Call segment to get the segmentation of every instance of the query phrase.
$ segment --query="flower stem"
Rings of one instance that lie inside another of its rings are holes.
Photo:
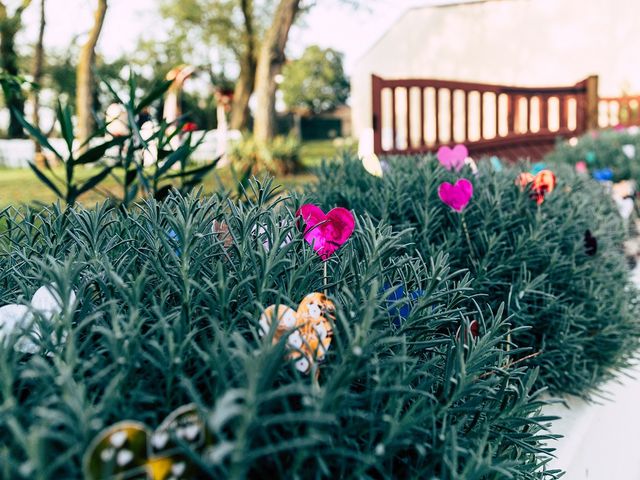
[[[469,256],[472,261],[475,254],[472,243],[470,237],[468,229],[464,215],[464,213],[460,213],[461,221],[465,235],[469,248]]]
[[[323,280],[324,290],[324,294],[327,295],[327,263],[325,260],[323,270],[324,268],[323,275]]]

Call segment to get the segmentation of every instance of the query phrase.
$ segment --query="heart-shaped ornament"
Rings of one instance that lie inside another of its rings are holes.
[[[623,152],[627,158],[632,159],[634,159],[636,155],[636,149],[635,145],[631,144],[626,144],[621,147]]]
[[[613,196],[617,196],[621,198],[631,198],[635,197],[636,187],[636,182],[633,180],[624,180],[614,183],[611,187],[611,193]]]
[[[634,200],[631,198],[621,198],[616,195],[611,196],[614,200],[618,209],[620,215],[625,221],[630,217],[634,210]]]
[[[190,404],[178,408],[170,414],[153,433],[144,424],[132,421],[119,422],[106,429],[95,438],[85,453],[83,464],[85,478],[91,480],[125,478],[129,479],[133,478],[154,480],[202,478],[203,472],[191,462],[185,449],[201,453],[210,441],[211,436],[207,434],[205,424],[194,405]]]
[[[581,161],[576,162],[575,167],[575,171],[580,174],[584,174],[588,173],[588,168],[586,162],[581,160]]]
[[[530,170],[531,174],[535,176],[536,175],[540,173],[542,171],[547,169],[547,167],[545,163],[541,162],[537,162],[532,165]]]
[[[612,181],[614,176],[613,171],[609,168],[601,168],[603,169],[594,170],[592,176],[595,180],[603,182]]]
[[[463,178],[460,179],[453,185],[448,182],[443,182],[438,189],[438,194],[441,201],[457,212],[462,212],[469,202],[473,194],[473,186],[469,180]]]
[[[383,175],[383,167],[381,162],[378,157],[375,153],[370,153],[362,157],[362,163],[365,170],[370,174],[377,177],[381,178]]]
[[[465,344],[469,340],[478,338],[480,334],[480,326],[477,320],[473,319],[468,324],[463,322],[456,332],[456,338],[464,340]]]
[[[592,235],[591,231],[587,229],[584,234],[584,238],[583,242],[584,242],[585,253],[589,256],[593,256],[597,253],[598,245],[597,238]]]
[[[52,284],[40,287],[34,294],[30,302],[30,306],[15,304],[11,304],[0,307],[0,342],[6,341],[9,336],[15,334],[21,336],[15,345],[15,349],[23,353],[36,354],[41,348],[32,340],[33,336],[38,337],[42,335],[33,313],[39,314],[46,322],[51,322],[54,316],[62,313],[63,303],[56,285]],[[75,292],[71,291],[68,300],[68,305],[73,305],[76,300]],[[57,339],[52,333],[52,341],[57,344],[63,343],[64,338]]]
[[[497,156],[493,156],[491,157],[490,158],[490,162],[494,171],[497,172],[501,172],[503,168],[499,158]]]
[[[353,215],[349,210],[339,207],[333,209],[326,214],[317,206],[310,204],[305,204],[296,212],[296,216],[301,216],[305,223],[304,234],[304,238],[320,256],[325,261],[347,241],[353,232],[355,227],[355,220]]]
[[[251,233],[257,237],[261,242],[265,251],[269,252],[271,249],[271,241],[267,225],[257,224],[252,227]],[[275,237],[279,235],[284,231],[288,229],[289,230],[285,236],[281,240],[279,248],[281,249],[292,242],[293,238],[292,232],[286,220],[282,219],[279,223],[273,226],[272,236]]]
[[[470,169],[473,175],[477,175],[478,173],[478,168],[476,163],[474,159],[470,157],[467,157],[464,162]]]
[[[304,297],[296,311],[289,307],[282,305],[270,305],[262,314],[259,321],[259,332],[262,337],[269,334],[272,328],[276,328],[273,334],[272,344],[276,344],[284,336],[288,335],[286,342],[289,353],[288,358],[295,361],[295,368],[302,373],[309,373],[314,363],[323,361],[332,339],[333,329],[330,320],[335,309],[334,304],[323,293],[311,293]]]
[[[413,307],[420,297],[425,296],[425,291],[419,289],[405,293],[405,289],[404,285],[396,285],[392,286],[386,282],[383,286],[385,295],[387,295],[386,300],[387,310],[392,318],[394,326],[400,327],[403,321],[407,320]]]
[[[441,165],[448,170],[458,172],[463,168],[466,159],[469,155],[467,147],[461,144],[458,144],[452,148],[445,146],[440,147],[437,152],[437,158]]]

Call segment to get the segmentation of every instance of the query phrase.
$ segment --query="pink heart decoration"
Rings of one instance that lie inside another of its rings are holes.
[[[463,167],[465,163],[465,159],[469,156],[467,146],[458,143],[453,149],[447,146],[443,146],[438,149],[437,156],[438,160],[442,166],[448,170],[459,172]]]
[[[588,173],[588,169],[587,165],[585,161],[577,161],[575,165],[575,170],[576,172],[581,174]]]
[[[447,205],[457,212],[462,212],[469,202],[473,194],[473,186],[469,180],[464,178],[460,179],[453,185],[447,182],[444,182],[439,186],[438,191],[439,198]]]
[[[355,220],[353,215],[349,210],[339,207],[333,209],[326,214],[317,206],[310,204],[305,204],[296,212],[296,216],[301,216],[305,223],[304,238],[314,249],[320,256],[325,261],[346,242],[353,232],[355,227]]]

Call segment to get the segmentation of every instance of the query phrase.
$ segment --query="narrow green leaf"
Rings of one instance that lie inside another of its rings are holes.
[[[92,148],[77,158],[74,162],[77,165],[82,165],[86,164],[93,163],[99,160],[105,155],[106,151],[115,146],[122,145],[125,141],[127,137],[119,137],[103,143]]]
[[[36,165],[29,161],[29,166],[39,179],[50,189],[59,197],[64,199],[65,197],[61,192],[45,174],[40,171]]]
[[[114,166],[109,166],[104,168],[101,172],[92,177],[81,186],[77,190],[78,195],[82,194],[92,189],[104,180],[109,174],[113,170]]]
[[[141,100],[135,109],[135,113],[138,114],[146,107],[150,105],[155,101],[161,98],[167,91],[170,87],[173,82],[172,80],[164,80],[155,85],[153,89],[144,97]]]
[[[171,179],[172,178],[182,178],[194,175],[199,175],[203,176],[207,173],[215,168],[221,157],[217,157],[212,163],[186,171],[176,172],[177,173],[167,175],[165,178]]]
[[[39,143],[45,148],[53,153],[60,161],[65,161],[61,155],[50,143],[46,136],[42,133],[40,129],[30,124],[18,110],[12,107],[12,111],[21,124],[35,140]]]
[[[74,135],[71,112],[68,106],[63,107],[61,102],[58,100],[56,107],[57,118],[60,125],[62,136],[66,143],[71,157],[73,150],[73,142],[75,137]]]
[[[189,145],[185,142],[176,150],[170,154],[159,168],[156,174],[156,177],[160,177],[166,173],[171,167],[177,163],[182,161],[188,157],[192,153]]]

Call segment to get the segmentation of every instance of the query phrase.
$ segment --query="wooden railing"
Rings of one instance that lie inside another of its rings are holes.
[[[442,145],[464,143],[472,154],[482,154],[523,145],[553,145],[558,137],[580,135],[589,129],[598,127],[598,117],[597,76],[592,76],[572,86],[531,88],[429,79],[384,79],[372,76],[372,99],[374,142],[374,151],[378,154],[413,154],[433,151]]]
[[[601,128],[607,128],[620,126],[625,127],[640,125],[640,96],[622,96],[620,97],[603,97],[599,98],[599,107],[598,126]]]

